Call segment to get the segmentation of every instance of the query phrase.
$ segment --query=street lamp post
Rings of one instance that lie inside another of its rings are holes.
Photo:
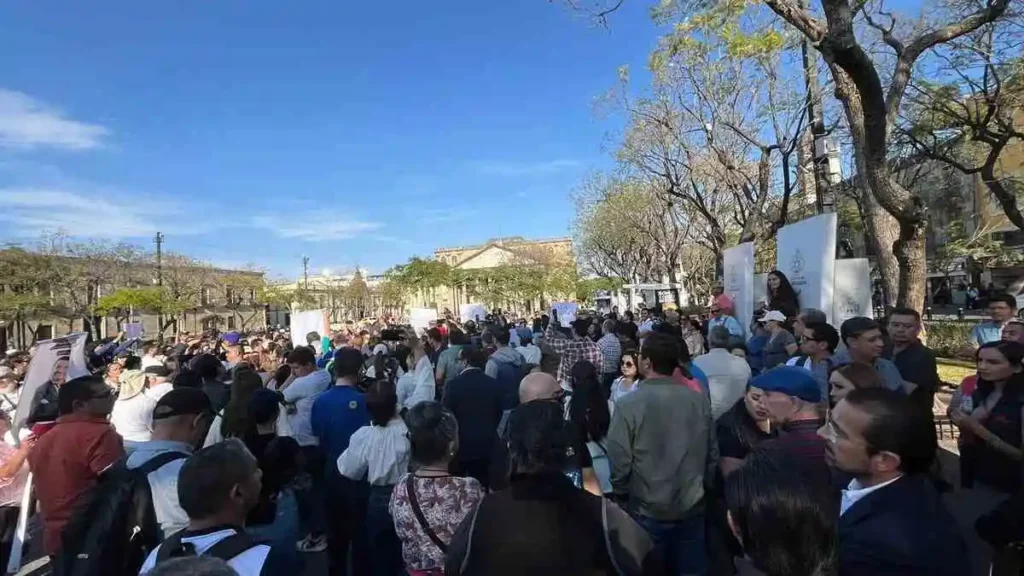
[[[164,235],[158,231],[153,239],[156,246],[156,265],[157,277],[156,282],[158,287],[162,290],[162,245],[164,241]],[[162,341],[163,337],[163,316],[162,311],[158,311],[158,339]]]

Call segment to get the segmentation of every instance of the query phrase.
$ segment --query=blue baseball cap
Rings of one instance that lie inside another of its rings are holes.
[[[793,366],[780,366],[769,370],[752,380],[751,385],[767,392],[780,392],[810,402],[817,403],[822,401],[820,385],[811,372],[801,367]]]
[[[236,332],[229,332],[223,336],[223,340],[229,345],[233,346],[238,344],[241,338],[240,334]]]

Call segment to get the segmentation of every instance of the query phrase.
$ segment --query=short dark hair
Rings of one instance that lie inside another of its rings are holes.
[[[443,336],[441,332],[438,328],[434,327],[427,330],[426,334],[429,339],[437,341],[443,341]]]
[[[125,370],[137,370],[141,369],[141,364],[142,360],[141,357],[134,355],[130,355],[125,358],[124,367]]]
[[[298,347],[288,354],[286,362],[289,364],[295,364],[304,366],[309,365],[315,365],[316,360],[314,352],[309,347]]]
[[[843,343],[847,343],[849,338],[854,337],[860,337],[863,333],[876,329],[880,330],[880,325],[873,319],[865,317],[854,317],[845,321],[841,326],[841,335]]]
[[[457,328],[453,327],[449,329],[449,343],[452,345],[464,345],[467,343],[467,339],[465,333],[461,330]]]
[[[218,377],[222,365],[218,359],[213,354],[204,353],[194,358],[191,363],[191,369],[198,373],[203,380],[212,380]]]
[[[725,479],[726,505],[743,545],[743,550],[757,569],[770,576],[828,574],[834,571],[836,560],[836,544],[839,504],[833,494],[819,483],[811,482],[799,472],[801,465],[785,450],[755,450],[746,459],[742,466]]]
[[[827,323],[827,315],[821,310],[814,308],[806,308],[800,311],[799,316],[802,320],[804,324],[813,323]]]
[[[512,472],[532,474],[555,473],[565,469],[569,444],[569,434],[562,407],[559,403],[543,400],[535,400],[521,405],[514,409],[510,417],[508,431],[509,439],[508,443]]]
[[[358,376],[363,365],[364,361],[361,351],[351,347],[342,347],[335,352],[332,370],[336,378],[349,377]]]
[[[198,451],[186,460],[179,473],[177,490],[180,504],[190,519],[204,519],[216,514],[224,503],[228,501],[232,490],[235,486],[247,480],[258,468],[258,462],[240,439],[232,438]]]
[[[318,332],[314,331],[307,333],[306,338],[307,344],[312,344],[312,343],[320,341],[321,338]]]
[[[1000,294],[995,294],[989,297],[989,304],[996,302],[1001,302],[1006,304],[1012,309],[1017,309],[1017,305],[1015,297],[1009,294],[1003,293],[998,293]]]
[[[487,360],[487,356],[482,349],[474,346],[466,346],[460,350],[460,358],[464,360],[469,367],[484,369],[486,366]]]
[[[370,385],[365,398],[366,407],[374,426],[386,426],[397,413],[397,391],[394,383],[388,380],[376,380]]]
[[[510,333],[508,328],[505,328],[496,326],[491,329],[492,333],[497,342],[503,346],[507,346],[510,341]]]
[[[96,387],[107,387],[106,383],[98,376],[88,375],[69,380],[59,387],[57,394],[57,400],[59,412],[61,416],[73,414],[74,410],[74,402],[86,402],[94,398]]]
[[[921,319],[920,313],[912,308],[906,307],[895,307],[890,311],[889,316],[890,318],[897,315],[910,316],[914,317],[916,322],[920,323]]]
[[[839,335],[833,326],[827,323],[809,323],[804,326],[813,332],[815,340],[821,341],[826,343],[830,353],[834,353],[839,343]],[[803,335],[797,335],[798,337]]]
[[[422,464],[430,464],[443,461],[448,456],[451,445],[458,440],[458,426],[454,414],[437,401],[425,401],[415,404],[405,415],[405,420],[409,433],[412,457],[415,462]]]
[[[584,337],[587,336],[589,328],[591,324],[590,320],[583,318],[578,318],[572,322],[572,329],[575,334],[580,337]]]
[[[200,388],[202,385],[202,378],[198,372],[188,368],[183,368],[176,373],[172,380],[174,388]]]
[[[723,326],[714,326],[709,330],[708,337],[708,343],[710,348],[727,348],[732,338],[728,330]]]
[[[679,345],[677,339],[667,334],[655,331],[648,335],[643,342],[640,351],[640,357],[649,360],[654,371],[664,375],[671,375],[678,365],[679,353]]]
[[[886,388],[856,388],[846,395],[844,401],[870,415],[869,423],[863,433],[867,446],[868,454],[873,455],[885,451],[891,452],[901,457],[900,470],[906,474],[925,473],[930,469],[938,446],[934,426],[927,414],[911,403],[906,395]]]

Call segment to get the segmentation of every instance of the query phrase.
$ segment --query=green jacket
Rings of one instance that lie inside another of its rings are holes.
[[[713,481],[718,454],[710,403],[706,396],[679,384],[669,378],[642,380],[638,390],[619,399],[616,404],[607,439],[607,451],[611,466],[611,482],[615,494],[628,496],[630,508],[643,515],[658,520],[668,521],[681,520],[700,510],[706,487]]]

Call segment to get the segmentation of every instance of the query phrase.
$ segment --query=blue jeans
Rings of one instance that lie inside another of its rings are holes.
[[[660,552],[665,560],[668,574],[675,576],[693,575],[702,576],[706,575],[705,516],[703,512],[679,521],[663,521],[654,519],[632,511],[631,516],[648,532],[655,546]]]
[[[393,519],[388,508],[393,486],[385,486],[371,486],[365,522],[366,535],[369,545],[371,572],[372,576],[398,576],[403,573],[402,546],[396,534]]]
[[[299,516],[297,499],[293,490],[286,488],[278,494],[275,518],[271,524],[253,525],[246,526],[246,533],[254,537],[268,542],[278,548],[292,560],[298,562],[300,558],[295,548],[295,542],[300,538],[299,529]]]

